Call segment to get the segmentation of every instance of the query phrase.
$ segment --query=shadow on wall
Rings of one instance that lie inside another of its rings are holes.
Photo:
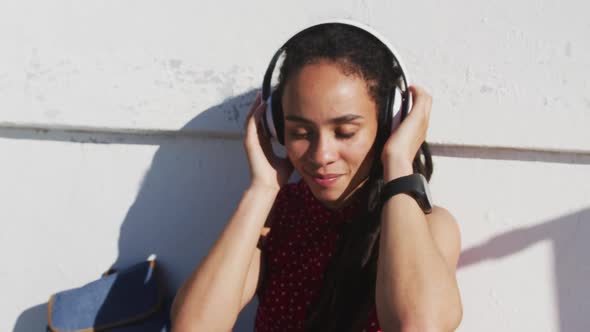
[[[527,248],[539,242],[548,240],[552,241],[555,266],[555,291],[558,301],[556,305],[558,312],[560,332],[579,331],[590,331],[590,317],[587,312],[590,305],[590,288],[586,285],[590,279],[590,261],[587,257],[587,253],[590,252],[590,242],[586,241],[590,236],[590,207],[576,213],[560,217],[538,225],[522,228],[502,234],[497,235],[481,245],[464,250],[459,261],[459,268],[479,263],[485,260],[504,258]]]
[[[146,174],[135,201],[129,210],[121,226],[118,244],[118,258],[112,267],[124,267],[146,258],[151,254],[156,254],[171,296],[205,256],[231,216],[241,197],[243,191],[249,183],[249,170],[241,139],[220,139],[205,137],[176,137],[163,140],[155,154],[150,169]],[[255,97],[255,90],[226,100],[221,104],[204,111],[185,125],[182,129],[188,131],[197,128],[204,128],[222,113],[226,120],[242,128],[244,119],[251,103]],[[253,331],[255,310],[258,304],[254,301],[243,310],[235,327],[235,331]],[[166,302],[171,303],[172,297]]]
[[[150,167],[146,173],[135,200],[121,225],[118,246],[118,256],[112,267],[120,269],[146,259],[151,254],[156,254],[158,265],[167,283],[168,293],[171,297],[206,254],[232,214],[249,182],[249,170],[241,139],[227,139],[186,134],[149,136],[145,135],[108,133],[94,134],[75,132],[41,131],[33,129],[25,131],[9,130],[0,131],[0,136],[16,139],[37,139],[78,143],[159,145]],[[252,91],[232,98],[203,112],[186,124],[183,129],[194,132],[196,128],[206,128],[221,115],[237,126],[243,127],[243,121],[256,92]],[[44,331],[47,321],[47,302],[28,309],[17,318],[13,332]],[[254,324],[254,317],[257,304],[256,298],[242,312],[233,331],[252,331]],[[172,301],[168,297],[167,305]]]
[[[233,212],[249,180],[248,166],[240,139],[221,139],[183,135],[171,137],[158,137],[127,135],[123,140],[115,134],[105,134],[99,143],[142,144],[159,145],[136,198],[121,226],[118,244],[118,257],[113,267],[122,268],[145,259],[151,254],[156,254],[171,295],[190,274],[209,250]],[[557,291],[559,295],[559,312],[562,332],[590,326],[590,317],[580,311],[589,306],[590,289],[586,287],[586,280],[590,280],[590,264],[582,264],[590,246],[584,242],[572,240],[572,236],[579,237],[590,237],[590,208],[575,214],[562,217],[533,227],[521,229],[497,236],[482,245],[465,250],[462,254],[459,268],[474,264],[484,260],[504,257],[522,250],[539,241],[552,240],[555,245]],[[203,128],[220,114],[224,114],[227,120],[242,127],[245,115],[255,95],[253,91],[230,99],[200,114],[183,127],[188,130]],[[13,332],[27,332],[43,330],[47,319],[46,304],[41,304],[24,311],[18,318]],[[233,331],[252,331],[257,303],[256,299],[242,311]],[[71,141],[72,134],[48,134],[45,139]],[[95,144],[96,139],[81,135],[77,137]]]

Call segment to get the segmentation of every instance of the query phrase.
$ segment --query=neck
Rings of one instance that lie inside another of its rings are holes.
[[[354,199],[356,194],[360,194],[365,187],[366,182],[367,182],[369,177],[367,176],[347,194],[343,197],[334,202],[322,202],[328,209],[333,210],[338,210],[343,208],[349,205]]]

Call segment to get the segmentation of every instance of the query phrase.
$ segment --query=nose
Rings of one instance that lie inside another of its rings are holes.
[[[312,143],[309,152],[309,160],[315,168],[320,168],[330,164],[336,160],[338,155],[337,148],[335,143],[328,135],[322,134],[318,134],[315,139]]]

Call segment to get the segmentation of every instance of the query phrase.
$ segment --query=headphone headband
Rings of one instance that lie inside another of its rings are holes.
[[[310,29],[323,25],[330,24],[339,24],[346,25],[358,28],[372,35],[384,45],[392,55],[394,60],[400,68],[401,73],[400,82],[402,85],[401,87],[405,93],[411,84],[402,61],[397,54],[399,54],[388,40],[374,29],[366,24],[347,19],[335,19],[333,20],[328,20],[320,22],[304,28],[290,37],[275,53],[271,59],[264,76],[262,90],[262,96],[263,100],[267,100],[271,93],[271,82],[273,73],[276,65],[285,47],[289,42]]]
[[[263,118],[265,129],[270,136],[275,138],[282,144],[284,144],[282,137],[283,132],[282,113],[280,102],[277,98],[270,98],[273,94],[271,85],[272,77],[275,67],[287,44],[308,30],[324,25],[333,24],[339,24],[353,27],[361,30],[371,35],[387,48],[393,59],[395,64],[399,67],[401,74],[398,80],[394,83],[395,87],[387,99],[386,104],[386,109],[378,113],[384,118],[380,123],[384,124],[390,133],[394,131],[411,109],[412,104],[411,97],[409,90],[410,82],[405,70],[402,62],[394,48],[388,40],[368,25],[347,19],[335,19],[321,22],[307,27],[292,35],[274,54],[268,66],[264,76],[262,88],[262,99],[267,102],[267,110]]]

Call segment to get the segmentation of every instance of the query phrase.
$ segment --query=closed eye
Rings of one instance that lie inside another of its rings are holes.
[[[309,134],[308,132],[303,132],[291,131],[290,133],[289,131],[289,136],[293,139],[304,139],[308,138]]]
[[[355,132],[338,132],[337,131],[336,136],[340,138],[347,139],[351,138],[357,133]]]
[[[289,136],[293,139],[307,139],[312,135],[308,132],[303,132],[291,131],[293,132],[289,132]],[[353,137],[357,133],[355,132],[337,132],[336,131],[335,136],[340,139],[349,139]]]

